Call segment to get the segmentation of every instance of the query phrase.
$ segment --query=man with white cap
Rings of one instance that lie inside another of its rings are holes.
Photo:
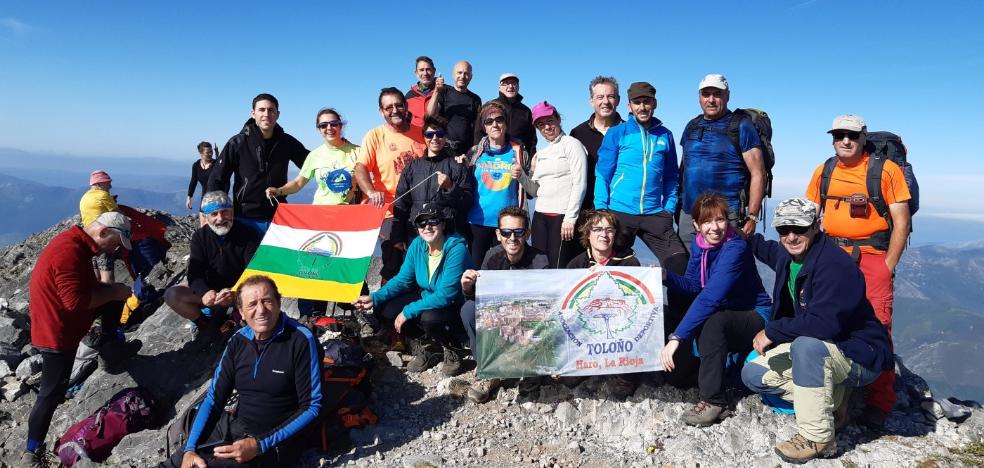
[[[502,74],[499,79],[499,96],[492,100],[501,104],[506,111],[506,116],[508,123],[508,134],[511,138],[521,142],[530,156],[536,155],[537,136],[533,126],[531,109],[522,102],[523,96],[519,94],[519,79],[515,73],[508,72]],[[476,124],[474,142],[478,142],[486,135],[484,126]]]
[[[113,254],[123,248],[130,249],[130,220],[120,213],[111,211],[100,215],[85,227],[74,226],[54,237],[40,254],[31,274],[29,287],[30,295],[31,341],[42,357],[42,370],[38,395],[28,418],[28,431],[25,451],[15,467],[41,466],[36,452],[46,436],[55,409],[64,398],[77,348],[97,317],[101,317],[100,364],[109,372],[119,371],[119,365],[139,348],[139,341],[125,343],[116,336],[124,302],[132,294],[131,287],[120,283],[108,284],[97,281],[90,268],[92,258],[101,253]]]
[[[867,130],[865,121],[858,115],[841,115],[834,119],[830,132],[837,161],[824,184],[825,162],[817,167],[806,190],[806,197],[821,205],[824,232],[853,257],[865,278],[866,294],[879,320],[890,332],[892,322],[894,279],[895,270],[908,240],[911,218],[907,202],[911,196],[902,171],[892,160],[872,159],[866,149]],[[860,421],[875,428],[882,428],[895,403],[894,381],[895,375],[893,370],[884,373],[869,389],[865,410]],[[879,193],[869,193],[868,184],[880,176]],[[875,203],[877,197],[887,208],[887,215],[882,217]]]
[[[837,452],[835,433],[835,409],[846,401],[846,389],[867,385],[876,379],[879,373],[894,366],[889,335],[878,321],[865,295],[864,278],[850,257],[819,229],[816,204],[802,197],[782,201],[775,209],[773,223],[780,241],[768,241],[758,232],[748,239],[756,258],[775,271],[772,311],[764,329],[755,336],[752,343],[757,355],[742,368],[742,379],[746,386],[757,393],[775,394],[792,403],[796,414],[797,432],[790,440],[777,443],[774,451],[784,460],[791,463],[802,463],[812,459],[833,457]]]
[[[766,172],[763,159],[762,142],[751,120],[744,113],[728,110],[728,103],[730,96],[729,84],[725,76],[718,74],[707,74],[698,85],[698,101],[703,113],[689,122],[680,138],[682,148],[679,235],[688,249],[694,240],[695,232],[690,211],[697,198],[705,191],[715,191],[725,196],[729,205],[729,220],[732,225],[743,230],[746,235],[753,233],[759,216],[766,185]]]

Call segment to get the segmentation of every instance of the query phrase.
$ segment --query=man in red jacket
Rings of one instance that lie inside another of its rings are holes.
[[[74,226],[55,237],[41,253],[30,278],[30,309],[32,344],[42,354],[42,369],[39,393],[28,418],[28,436],[25,450],[16,467],[29,467],[42,466],[35,453],[45,438],[55,409],[64,397],[77,347],[97,316],[101,316],[104,339],[100,351],[100,360],[114,367],[134,352],[133,345],[139,346],[139,342],[124,343],[116,337],[122,305],[132,292],[129,286],[119,283],[107,284],[98,282],[91,268],[92,257],[101,254],[113,254],[122,248],[130,249],[130,219],[118,212],[106,212],[84,228]]]

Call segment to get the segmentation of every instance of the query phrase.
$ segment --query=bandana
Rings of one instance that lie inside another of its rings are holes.
[[[205,205],[202,208],[202,212],[207,215],[218,211],[224,209],[231,209],[232,205],[228,203],[213,202]]]

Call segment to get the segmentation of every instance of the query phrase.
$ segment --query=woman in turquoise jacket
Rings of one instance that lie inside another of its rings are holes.
[[[449,376],[459,375],[463,370],[462,359],[465,354],[462,344],[466,335],[458,313],[464,301],[460,280],[464,271],[473,267],[465,238],[453,232],[454,210],[440,202],[432,202],[424,205],[414,220],[419,235],[408,247],[405,259],[398,274],[377,291],[367,296],[361,296],[354,304],[361,310],[373,309],[384,327],[390,327],[408,337],[414,358],[407,366],[409,372],[422,372],[441,362],[442,356],[438,344],[443,347],[443,373]]]

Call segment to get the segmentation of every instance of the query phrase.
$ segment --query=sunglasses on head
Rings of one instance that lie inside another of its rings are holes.
[[[498,116],[493,118],[488,118],[483,121],[484,125],[489,126],[493,124],[494,123],[502,124],[505,122],[505,118],[502,116]]]
[[[503,238],[516,237],[523,237],[528,230],[525,228],[515,228],[511,229],[505,228],[499,228],[498,230],[500,234]]]
[[[845,131],[841,130],[839,131],[835,131],[831,132],[832,136],[835,141],[841,141],[845,136],[851,140],[856,140],[861,136],[860,132],[850,131]]]
[[[809,230],[811,226],[795,226],[788,225],[784,226],[780,226],[776,227],[777,232],[781,238],[787,235],[791,232],[797,235],[803,235]]]
[[[430,218],[418,221],[415,223],[418,228],[422,229],[428,226],[435,226],[440,224],[444,221],[439,218]]]
[[[446,131],[438,130],[436,131],[425,131],[423,134],[426,140],[427,139],[431,139],[435,137],[440,138],[445,138],[447,135]]]
[[[318,123],[317,127],[320,129],[326,129],[330,127],[333,128],[338,128],[342,126],[342,122],[339,120],[334,120],[330,121],[327,121]]]

